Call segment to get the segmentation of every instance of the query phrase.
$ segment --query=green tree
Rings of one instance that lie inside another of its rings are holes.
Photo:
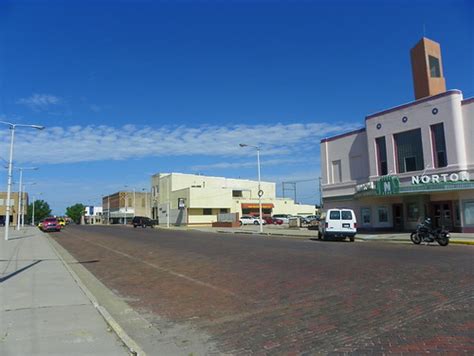
[[[85,211],[85,206],[79,203],[72,206],[66,208],[66,215],[72,219],[75,223],[80,224],[81,222],[81,217],[84,215]]]
[[[51,215],[51,210],[49,204],[43,200],[35,200],[34,203],[34,214],[35,224],[36,224]],[[32,203],[28,205],[27,212],[26,221],[30,223],[32,222],[33,212],[33,203]]]

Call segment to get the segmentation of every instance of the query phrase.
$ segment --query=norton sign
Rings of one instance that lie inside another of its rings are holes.
[[[455,173],[437,174],[430,175],[412,176],[411,179],[411,185],[424,184],[429,184],[427,183],[435,184],[450,183],[470,181],[470,176],[469,172],[462,171],[464,172]]]

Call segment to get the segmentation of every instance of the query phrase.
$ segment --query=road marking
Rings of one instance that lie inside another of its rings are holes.
[[[176,277],[184,279],[191,282],[214,290],[224,294],[229,295],[242,300],[256,304],[257,300],[242,296],[226,289],[221,288],[194,278],[172,270],[170,269],[159,266],[123,252],[95,242],[92,242],[68,231],[67,233],[79,239],[87,242],[94,245],[98,246],[134,261],[137,262],[142,263],[159,271],[164,272]]]

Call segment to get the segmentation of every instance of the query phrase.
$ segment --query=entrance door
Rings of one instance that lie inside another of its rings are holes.
[[[404,227],[403,209],[403,205],[401,204],[393,204],[393,224],[394,230],[398,231],[402,231]]]
[[[452,230],[453,226],[452,210],[452,206],[451,202],[437,202],[432,204],[433,226],[438,228],[439,227],[443,227],[449,230]]]

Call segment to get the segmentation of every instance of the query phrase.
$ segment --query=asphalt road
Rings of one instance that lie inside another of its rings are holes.
[[[209,336],[209,341],[215,344],[219,353],[240,354],[333,354],[346,353],[369,354],[404,354],[433,353],[474,354],[474,248],[470,246],[418,246],[406,244],[363,242],[329,242],[243,235],[216,234],[193,231],[188,232],[156,229],[136,229],[118,226],[68,226],[64,231],[52,236],[79,261],[94,261],[84,265],[109,288],[128,301],[131,306],[149,320],[163,328],[163,320],[172,325],[186,325]]]

